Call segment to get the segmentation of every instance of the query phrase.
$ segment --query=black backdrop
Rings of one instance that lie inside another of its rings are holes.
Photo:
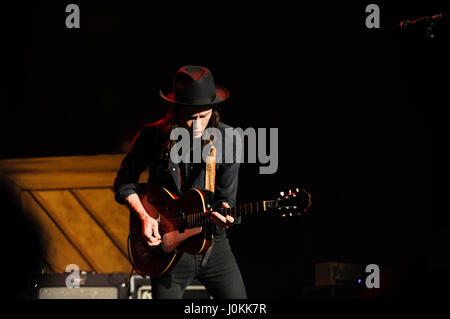
[[[275,175],[258,175],[258,165],[248,164],[241,167],[238,203],[275,197],[279,191],[302,185],[313,195],[313,208],[307,217],[283,221],[275,218],[251,219],[230,230],[232,244],[247,285],[249,297],[300,297],[303,288],[314,283],[314,262],[330,260],[380,265],[386,294],[405,296],[439,295],[448,289],[448,22],[444,19],[436,28],[436,39],[427,39],[422,26],[401,30],[397,24],[402,20],[449,11],[447,2],[376,1],[381,11],[381,29],[366,29],[365,24],[367,2],[302,1],[296,4],[249,2],[232,3],[226,2],[74,1],[81,8],[81,29],[66,29],[65,23],[67,1],[35,1],[5,8],[7,39],[5,51],[11,54],[4,60],[8,85],[1,118],[2,158],[119,153],[142,125],[160,118],[167,109],[158,96],[159,88],[170,86],[172,76],[182,64],[203,64],[212,70],[216,81],[231,90],[231,99],[222,106],[223,121],[235,127],[279,127],[279,168]]]

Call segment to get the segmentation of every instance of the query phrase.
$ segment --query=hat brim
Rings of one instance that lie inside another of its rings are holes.
[[[175,99],[174,92],[172,92],[165,94],[161,89],[159,93],[161,98],[168,102],[170,102],[178,105],[193,106],[215,105],[219,104],[225,101],[229,98],[230,94],[228,90],[225,87],[218,85],[215,86],[216,92],[216,97],[213,101],[206,104],[204,103],[194,104],[196,103],[185,103],[178,101]]]

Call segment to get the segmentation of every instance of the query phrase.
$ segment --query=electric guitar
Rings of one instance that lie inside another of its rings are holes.
[[[184,252],[195,254],[204,254],[210,247],[214,232],[214,223],[212,219],[212,192],[195,189],[188,190],[179,198],[160,185],[150,184],[143,184],[139,197],[147,213],[159,222],[159,232],[162,237],[162,243],[157,246],[150,246],[142,235],[142,226],[140,217],[134,212],[130,213],[129,257],[137,273],[143,276],[157,277],[171,271]],[[221,208],[215,210],[223,215],[229,215],[235,218],[251,214],[263,214],[277,213],[283,217],[296,216],[306,212],[311,204],[310,195],[303,189],[294,192],[280,193],[280,197],[275,200],[268,200],[245,204],[230,208]]]

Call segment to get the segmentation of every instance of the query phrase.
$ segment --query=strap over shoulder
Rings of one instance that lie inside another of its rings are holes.
[[[210,154],[207,156],[206,163],[205,186],[205,190],[207,190],[214,193],[215,189],[215,179],[216,169],[215,171],[216,165],[216,151],[215,147],[211,144]]]

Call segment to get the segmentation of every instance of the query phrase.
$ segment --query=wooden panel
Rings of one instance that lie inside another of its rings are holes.
[[[128,272],[132,269],[128,260],[118,248],[104,232],[72,194],[70,191],[35,191],[33,194],[51,215],[52,217],[75,244],[84,256],[98,273],[121,272]]]
[[[109,188],[102,189],[74,189],[73,192],[94,217],[110,235],[123,252],[125,254],[127,254],[127,240],[129,232],[129,210],[123,205],[118,204],[114,199],[114,192]]]
[[[112,187],[116,173],[125,154],[118,154],[115,155],[75,156],[20,159],[14,159],[0,160],[0,172],[5,175],[17,185],[23,189],[35,190],[42,189],[60,189],[98,187]],[[148,178],[148,173],[146,170],[141,176],[140,182],[145,182]]]
[[[96,173],[72,172],[42,172],[30,173],[19,173],[9,174],[9,177],[19,186],[23,189],[31,190],[48,189],[62,189],[86,187],[111,187],[113,184],[115,172]]]
[[[96,172],[101,171],[114,171],[118,169],[125,154],[116,154],[112,155],[100,155],[78,156],[66,156],[44,157],[17,159],[4,159],[0,160],[0,171],[19,172],[26,172],[47,171],[51,172],[56,170],[61,171],[67,170],[74,171],[72,170],[81,171],[92,171]]]
[[[68,264],[77,264],[81,270],[91,271],[92,269],[65,236],[61,232],[58,228],[45,212],[28,192],[23,192],[22,197],[22,205],[24,213],[28,215],[33,223],[39,231],[42,243],[44,256],[43,256],[45,260],[55,272],[64,272]],[[49,272],[48,268],[45,272]]]
[[[24,212],[32,218],[39,229],[45,245],[45,260],[54,271],[63,272],[66,266],[71,263],[78,264],[82,270],[102,272],[128,272],[132,269],[127,257],[126,244],[128,233],[128,221],[129,213],[127,208],[115,202],[112,189],[111,189],[116,173],[125,154],[109,155],[49,157],[0,160],[0,179],[7,183],[23,204]],[[141,174],[139,182],[144,183],[148,178],[148,170]]]

